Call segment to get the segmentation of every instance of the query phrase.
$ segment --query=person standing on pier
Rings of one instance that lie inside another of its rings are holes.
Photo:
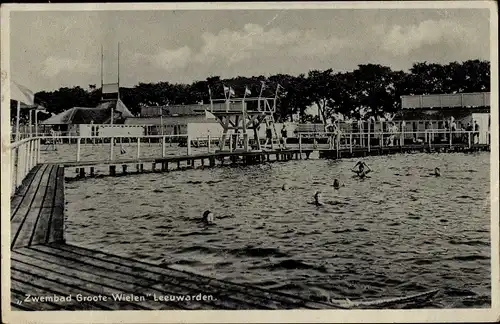
[[[267,125],[266,132],[266,140],[264,144],[265,147],[270,141],[271,149],[273,149],[272,134],[272,130],[270,125]]]
[[[474,140],[473,143],[478,144],[479,144],[479,126],[476,120],[474,122],[474,138],[473,136]],[[477,141],[476,143],[476,139],[477,137]]]
[[[283,124],[281,131],[282,140],[282,144],[284,149],[286,148],[287,140],[287,132],[285,124]]]

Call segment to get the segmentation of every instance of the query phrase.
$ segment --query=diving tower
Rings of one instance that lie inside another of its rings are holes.
[[[258,132],[263,121],[267,128],[272,128],[277,139],[277,134],[274,122],[274,114],[276,111],[276,98],[258,97],[247,97],[245,98],[235,98],[211,99],[210,111],[216,118],[223,128],[223,132],[219,146],[220,152],[228,152],[241,151],[245,152],[261,150],[261,146]],[[253,149],[249,145],[249,139],[253,134],[254,144]],[[240,141],[240,137],[243,141],[242,149],[237,147]],[[226,141],[229,137],[229,144],[226,146]]]

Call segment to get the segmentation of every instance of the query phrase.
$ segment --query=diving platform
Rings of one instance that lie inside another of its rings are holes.
[[[231,152],[235,151],[238,147],[238,143],[242,142],[242,148],[244,152],[254,150],[261,150],[258,131],[264,121],[267,129],[273,127],[276,138],[277,136],[273,116],[276,111],[276,102],[277,98],[257,97],[241,98],[235,98],[213,99],[211,101],[210,112],[216,117],[223,129],[222,137],[220,143],[219,151],[222,152],[226,151]],[[255,145],[252,149],[249,145],[249,136],[253,136]],[[230,140],[227,149],[225,143],[228,136]]]

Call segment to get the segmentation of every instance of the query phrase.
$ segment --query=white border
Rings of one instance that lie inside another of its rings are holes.
[[[235,323],[240,322],[263,323],[280,323],[284,322],[297,323],[327,322],[362,323],[405,322],[409,323],[426,322],[496,322],[500,320],[499,241],[499,192],[498,105],[498,12],[494,1],[462,1],[450,2],[434,1],[405,2],[395,1],[391,2],[350,2],[331,3],[319,2],[285,3],[156,3],[58,4],[3,4],[1,10],[1,65],[2,69],[1,136],[2,179],[10,179],[10,124],[9,120],[10,68],[10,50],[9,43],[10,11],[71,11],[94,10],[200,10],[313,9],[412,9],[486,8],[491,10],[490,26],[491,70],[491,113],[492,117],[491,132],[491,240],[492,308],[488,309],[399,310],[331,310],[241,311],[125,311],[98,312],[96,311],[10,312],[10,271],[5,269],[10,269],[10,217],[5,217],[10,211],[10,181],[2,181],[1,193],[2,229],[2,321],[8,323],[34,322],[41,323],[107,323],[111,322],[130,323],[146,322],[151,323]]]

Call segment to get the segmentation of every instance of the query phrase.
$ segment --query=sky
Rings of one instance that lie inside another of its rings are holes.
[[[278,73],[297,75],[311,70],[332,68],[336,71],[354,70],[359,64],[383,64],[395,70],[407,70],[416,62],[429,62],[446,63],[471,59],[490,60],[490,13],[488,9],[349,9],[289,10],[226,10],[98,11],[15,11],[10,14],[10,55],[12,79],[34,91],[50,91],[63,87],[80,86],[86,88],[91,84],[100,84],[101,43],[104,50],[104,83],[112,83],[117,81],[117,47],[120,42],[120,86],[130,87],[142,83],[163,81],[189,83],[195,80],[203,80],[210,76],[228,77],[262,75],[267,76]]]

